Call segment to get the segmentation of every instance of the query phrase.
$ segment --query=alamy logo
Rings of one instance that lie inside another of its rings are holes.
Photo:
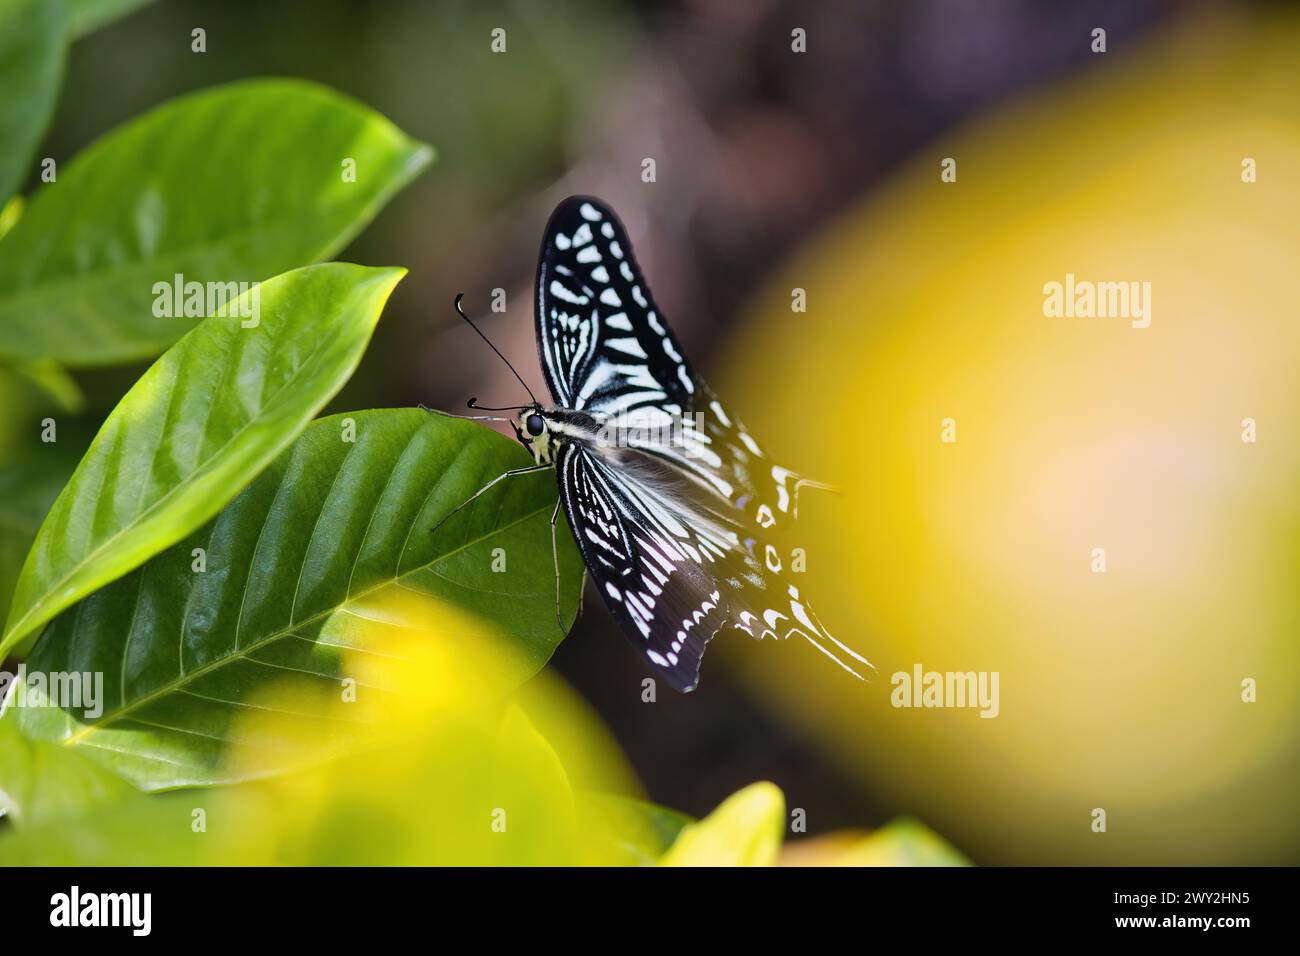
[[[897,708],[979,708],[981,718],[995,718],[1000,713],[1000,673],[983,671],[953,672],[925,671],[918,662],[911,672],[899,671],[892,675],[891,704]]]
[[[1049,281],[1043,287],[1043,314],[1050,318],[1129,318],[1132,328],[1147,328],[1151,323],[1151,283],[1147,281],[1102,281],[1076,280],[1074,273],[1066,273],[1065,282]]]
[[[77,885],[73,885],[68,893],[56,893],[51,898],[50,925],[56,927],[131,927],[134,936],[148,936],[151,930],[151,893],[82,893]]]
[[[242,328],[256,328],[260,323],[260,287],[258,282],[210,282],[186,281],[181,273],[176,273],[170,282],[158,281],[152,287],[154,316],[161,318],[175,318],[240,317]]]
[[[4,707],[56,707],[71,711],[80,711],[83,718],[94,719],[103,714],[103,672],[52,672],[28,671],[25,663],[19,663],[16,673],[0,670],[0,701],[4,701]]]

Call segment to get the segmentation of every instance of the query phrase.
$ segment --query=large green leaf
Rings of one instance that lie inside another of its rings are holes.
[[[21,184],[28,170],[28,164],[47,126],[55,105],[62,77],[65,47],[65,14],[63,0],[0,0],[0,208]]]
[[[234,316],[211,316],[173,347],[141,377],[110,415],[42,525],[15,589],[0,657],[66,607],[136,567],[209,519],[288,444],[348,379],[361,358],[386,298],[404,271],[333,263],[296,270],[265,282],[237,302]],[[261,302],[257,317],[239,317],[253,301],[253,291]]]
[[[556,618],[550,518],[557,498],[554,477],[549,471],[508,478],[432,533],[440,520],[495,476],[531,461],[518,444],[474,423],[411,409],[361,412],[319,420],[208,526],[63,614],[45,631],[27,663],[30,670],[105,672],[105,711],[91,721],[64,709],[27,707],[19,715],[25,733],[89,751],[144,788],[156,789],[229,780],[230,749],[258,744],[232,737],[232,719],[272,682],[295,674],[337,698],[342,648],[384,653],[393,590],[413,590],[486,622],[509,639],[529,672],[541,667],[564,636]],[[558,530],[564,620],[574,619],[583,571],[581,559],[563,523]],[[303,723],[305,734],[324,735],[348,729],[307,709],[284,719]],[[450,639],[452,629],[441,617],[422,623]],[[206,571],[195,571],[194,548],[206,555]]]
[[[194,318],[170,317],[158,283],[173,283],[175,275],[197,283],[256,281],[330,256],[372,218],[388,198],[431,160],[431,148],[412,140],[379,115],[326,88],[295,80],[259,80],[222,86],[178,98],[109,133],[60,170],[57,182],[41,187],[14,228],[0,242],[0,354],[15,358],[48,358],[70,365],[99,365],[152,356],[173,342],[193,324]],[[344,160],[355,161],[355,182],[346,181]]]

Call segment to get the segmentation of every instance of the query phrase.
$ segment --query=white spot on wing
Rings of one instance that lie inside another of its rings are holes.
[[[558,280],[552,280],[550,287],[551,294],[556,298],[575,305],[582,305],[588,302],[586,297],[579,294],[575,293]]]
[[[644,359],[648,357],[635,337],[628,337],[626,338],[613,338],[606,340],[606,346],[631,356]]]

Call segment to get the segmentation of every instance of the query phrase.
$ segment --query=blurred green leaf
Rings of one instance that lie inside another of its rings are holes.
[[[899,818],[878,829],[828,862],[830,866],[971,866],[970,861],[930,829],[915,819]]]
[[[790,866],[837,867],[873,867],[970,866],[970,861],[938,835],[918,821],[910,818],[899,818],[874,831],[846,830],[786,843],[781,855],[781,864]]]
[[[411,409],[360,412],[318,420],[209,525],[59,616],[44,632],[27,664],[32,671],[105,671],[106,699],[103,717],[88,722],[62,709],[25,708],[20,716],[24,733],[85,749],[146,789],[229,780],[226,762],[233,718],[250,696],[276,679],[295,674],[337,698],[340,648],[383,653],[374,643],[388,625],[385,608],[393,588],[415,591],[488,623],[509,640],[526,674],[540,669],[564,635],[556,621],[550,521],[557,495],[554,475],[546,472],[509,478],[432,533],[439,521],[492,478],[531,461],[517,443],[474,423]],[[570,533],[562,524],[558,530],[565,621],[575,618],[583,567]],[[348,729],[311,711],[297,714],[306,734],[346,733]],[[459,630],[442,621],[424,622],[452,639]],[[205,551],[206,571],[194,571],[195,548]]]
[[[770,866],[776,863],[784,832],[785,800],[780,789],[767,781],[751,785],[731,796],[703,820],[685,827],[659,863],[666,866]]]
[[[46,129],[56,103],[62,78],[65,48],[65,14],[63,0],[0,0],[0,208],[21,185],[29,169],[29,163]]]
[[[85,397],[74,378],[61,366],[51,360],[36,360],[30,362],[18,363],[7,367],[10,372],[21,377],[35,386],[47,397],[53,399],[59,410],[75,415],[85,410]]]
[[[10,708],[0,720],[0,807],[17,826],[39,826],[50,821],[79,816],[105,803],[114,803],[139,792],[126,781],[80,753],[47,741],[27,739],[18,729],[14,709]],[[10,689],[3,688],[0,697]]]
[[[256,291],[261,304],[257,318],[213,316],[202,323],[153,365],[114,409],[42,525],[16,586],[0,657],[16,648],[54,616],[94,590],[122,576],[207,521],[294,439],[356,369],[384,304],[403,271],[334,263],[296,270],[263,283]]]
[[[108,134],[60,170],[58,180],[39,189],[16,225],[0,242],[0,354],[19,359],[50,358],[67,365],[105,365],[154,355],[179,338],[197,319],[155,315],[162,287],[179,275],[187,282],[252,282],[331,256],[374,216],[387,200],[431,161],[432,149],[409,138],[378,114],[327,88],[296,80],[259,80],[231,84],[176,98]],[[347,160],[355,161],[355,182],[344,181]]]
[[[20,220],[25,205],[21,196],[14,195],[7,202],[0,206],[0,239]]]
[[[152,0],[66,0],[70,4],[68,31],[69,39],[77,39],[152,2]]]
[[[75,468],[78,458],[77,443],[65,436],[64,440],[52,443],[40,443],[31,448],[8,454],[0,468],[0,620],[7,614],[14,587],[26,556],[46,514]]]
[[[273,865],[277,846],[271,824],[274,818],[255,790],[236,792],[191,791],[161,795],[136,794],[85,808],[85,813],[46,819],[0,834],[0,861],[6,866],[151,866]]]
[[[359,752],[261,780],[170,794],[128,794],[117,801],[85,805],[81,814],[59,815],[57,828],[44,818],[0,837],[0,859],[10,865],[561,865],[610,861],[607,831],[576,832],[573,795],[565,767],[523,710],[470,693],[449,709],[416,701],[405,726],[390,726],[400,707]],[[482,690],[476,674],[427,669],[431,661],[394,662],[382,666],[401,668],[416,677],[408,689],[464,680]],[[303,699],[281,687],[258,699],[260,707],[291,708]],[[283,711],[251,710],[239,727],[246,734],[257,724],[279,723]],[[68,759],[82,755],[44,741]],[[334,710],[348,710],[334,697]]]
[[[683,829],[692,823],[691,818],[679,812],[641,800],[603,793],[577,792],[576,797],[579,816],[591,831],[601,834],[612,843],[613,859],[606,862],[628,865],[654,865],[678,837]]]

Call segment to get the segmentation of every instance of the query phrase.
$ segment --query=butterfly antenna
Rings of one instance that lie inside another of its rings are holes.
[[[465,321],[489,346],[507,366],[529,395],[534,405],[540,404],[531,390],[514,367],[502,353],[474,323],[463,310],[461,306],[461,301],[464,296],[463,291],[455,296],[454,308]],[[508,409],[493,409],[475,405],[476,399],[470,398],[469,407],[474,408],[482,408],[486,410],[510,410]],[[529,406],[519,406],[520,409]]]
[[[471,397],[467,402],[467,407],[477,410],[496,411],[521,411],[536,407],[532,405],[495,407],[479,405],[476,397]],[[506,421],[506,419],[498,419],[502,421]]]

